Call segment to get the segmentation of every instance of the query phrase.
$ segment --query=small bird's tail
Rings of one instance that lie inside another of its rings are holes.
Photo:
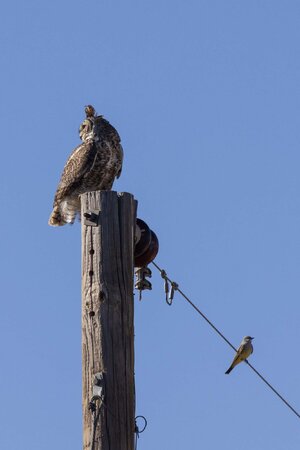
[[[225,373],[225,374],[229,374],[232,370],[233,368],[231,365],[229,368]]]

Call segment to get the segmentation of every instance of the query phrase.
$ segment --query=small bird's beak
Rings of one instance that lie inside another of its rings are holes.
[[[255,339],[253,338],[255,337],[251,337],[251,340]]]

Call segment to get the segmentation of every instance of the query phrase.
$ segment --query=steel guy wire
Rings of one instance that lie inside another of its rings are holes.
[[[170,302],[170,294],[168,298],[169,288],[166,288],[166,283],[169,282],[173,288],[173,295],[174,297],[174,290],[178,291],[181,295],[194,309],[214,330],[236,353],[237,349],[232,344],[206,316],[187,296],[179,287],[179,285],[168,277],[166,272],[163,268],[162,270],[153,260],[152,263],[160,273],[165,282],[166,301],[170,306],[172,303],[173,297],[172,297]],[[300,415],[284,398],[249,362],[246,359],[245,361],[247,364],[261,379],[278,397],[300,420]]]

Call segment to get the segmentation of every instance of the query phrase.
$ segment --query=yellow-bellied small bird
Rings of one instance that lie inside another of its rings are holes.
[[[245,336],[242,341],[239,347],[231,365],[227,371],[226,370],[225,374],[229,374],[236,365],[245,360],[253,353],[253,349],[252,342],[251,342],[254,338],[255,337]]]

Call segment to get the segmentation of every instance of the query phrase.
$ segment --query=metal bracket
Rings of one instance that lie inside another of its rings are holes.
[[[84,225],[89,226],[94,226],[94,227],[99,225],[100,211],[101,210],[87,210],[84,214],[83,212],[84,220]]]
[[[103,400],[105,393],[104,378],[104,374],[103,372],[99,372],[94,375],[93,390],[93,394],[92,401],[95,400],[99,399]]]
[[[147,266],[145,267],[139,267],[135,269],[135,273],[136,279],[135,286],[134,284],[135,289],[139,290],[139,298],[141,301],[142,295],[142,291],[147,289],[148,290],[152,290],[152,285],[150,281],[145,278],[147,277],[151,278],[152,274],[151,270]]]

